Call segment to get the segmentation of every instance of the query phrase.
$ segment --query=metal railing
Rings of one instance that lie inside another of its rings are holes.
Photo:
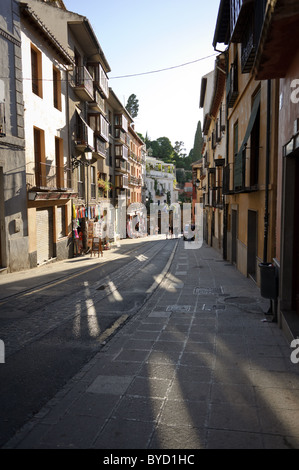
[[[26,181],[28,189],[37,188],[37,189],[60,190],[64,190],[72,187],[71,180],[71,169],[66,167],[67,166],[61,167],[56,166],[51,163],[46,163],[38,162],[38,165],[30,164],[32,171],[26,171]]]
[[[93,79],[92,77],[85,66],[76,66],[75,71],[75,86],[78,87],[84,87],[92,98],[94,96],[93,87]]]

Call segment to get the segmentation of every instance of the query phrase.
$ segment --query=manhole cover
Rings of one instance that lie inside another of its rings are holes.
[[[223,293],[222,288],[203,288],[198,287],[194,288],[193,294],[198,295],[219,295]]]
[[[256,303],[256,299],[249,297],[229,297],[224,300],[224,301],[229,303],[236,304],[249,304]]]
[[[167,312],[180,312],[185,313],[190,311],[191,307],[190,305],[168,305],[166,309]]]

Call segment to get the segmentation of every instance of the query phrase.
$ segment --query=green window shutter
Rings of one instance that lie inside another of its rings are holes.
[[[234,178],[234,190],[239,189],[244,187],[245,179],[246,152],[246,146],[254,125],[260,105],[261,94],[260,91],[255,96],[252,108],[251,114],[247,128],[242,144],[239,150],[236,155],[236,149],[234,149],[235,153]],[[236,145],[236,141],[234,144]]]

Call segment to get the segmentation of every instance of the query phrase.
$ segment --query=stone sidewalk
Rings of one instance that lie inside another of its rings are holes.
[[[178,246],[169,271],[143,308],[103,346],[94,358],[28,423],[6,444],[3,448],[34,449],[42,448],[93,449],[270,449],[282,449],[299,448],[299,365],[293,365],[290,359],[291,350],[277,324],[267,315],[268,302],[261,298],[259,290],[252,281],[243,276],[214,250],[206,246],[196,250],[185,249],[185,243],[178,239]]]

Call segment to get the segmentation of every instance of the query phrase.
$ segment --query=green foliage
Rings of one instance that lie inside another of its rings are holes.
[[[196,132],[194,141],[193,154],[193,161],[197,161],[201,159],[202,157],[202,150],[204,142],[202,132],[201,125],[201,121],[199,121],[198,124]]]
[[[177,170],[180,169],[184,170],[188,172],[185,176],[185,181],[183,181],[183,175],[179,176],[180,184],[186,181],[191,181],[190,176],[192,169],[192,163],[201,159],[201,155],[203,144],[203,139],[201,127],[201,122],[199,121],[198,123],[194,141],[194,147],[187,156],[184,146],[184,142],[180,141],[176,141],[173,147],[168,137],[161,137],[155,140],[151,140],[147,133],[145,138],[141,138],[145,143],[150,156],[152,156],[165,162],[174,164]]]
[[[136,118],[138,116],[139,106],[139,101],[136,96],[135,94],[131,94],[128,99],[126,106],[127,111],[129,112],[132,117],[132,118]]]

